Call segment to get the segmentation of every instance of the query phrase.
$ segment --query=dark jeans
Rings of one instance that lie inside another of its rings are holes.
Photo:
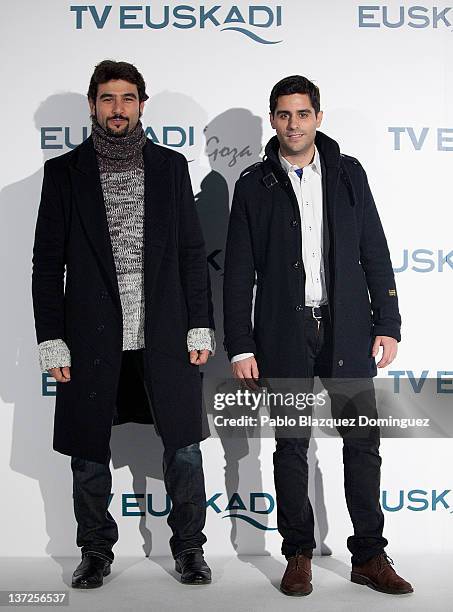
[[[347,546],[352,555],[352,563],[359,565],[382,551],[388,542],[382,535],[384,519],[380,503],[380,475],[381,459],[379,453],[380,436],[378,427],[370,427],[366,433],[352,430],[338,430],[343,438],[344,487],[347,505],[355,533],[347,539]],[[277,521],[279,532],[283,538],[282,552],[287,558],[303,550],[309,557],[316,544],[314,537],[314,515],[308,495],[308,470],[307,453],[310,440],[308,431],[307,437],[293,438],[277,437],[274,455],[274,474],[277,504]],[[318,323],[306,313],[305,322],[308,362],[310,366],[310,376],[307,382],[307,392],[313,392],[313,376],[320,376],[331,400],[332,416],[336,418],[350,418],[354,415],[365,415],[373,418],[377,416],[373,379],[334,381],[326,377],[331,359],[332,343],[331,327],[327,312],[323,308],[323,318],[318,328]],[[361,393],[357,398],[357,387]]]
[[[173,451],[164,450],[163,461],[164,479],[166,490],[172,502],[172,506],[167,521],[173,532],[170,542],[171,553],[176,557],[183,552],[196,549],[201,550],[206,538],[202,531],[205,525],[206,507],[206,499],[201,451],[198,443]],[[77,545],[82,549],[82,555],[92,554],[111,560],[115,557],[111,549],[118,539],[118,529],[115,521],[108,510],[109,497],[111,492],[112,479],[109,465],[72,457],[74,511],[77,523]],[[141,351],[126,351],[128,359],[133,359],[139,369],[140,375],[143,381]]]

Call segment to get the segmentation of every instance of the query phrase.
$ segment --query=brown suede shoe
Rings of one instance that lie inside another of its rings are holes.
[[[399,576],[392,567],[393,560],[388,557],[386,553],[382,553],[375,556],[362,565],[352,565],[351,581],[358,584],[362,584],[381,592],[391,594],[407,594],[413,592],[413,588],[410,583]]]
[[[302,554],[299,554],[288,559],[288,564],[280,585],[280,589],[285,595],[292,596],[304,596],[310,594],[312,591],[312,586],[311,581],[312,577],[311,566],[311,559]]]

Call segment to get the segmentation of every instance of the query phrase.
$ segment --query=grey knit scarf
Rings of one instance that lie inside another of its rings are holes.
[[[123,136],[116,136],[110,135],[103,129],[94,116],[92,116],[92,130],[91,134],[96,152],[100,172],[120,172],[144,167],[142,147],[146,144],[147,138],[140,119],[134,129]]]

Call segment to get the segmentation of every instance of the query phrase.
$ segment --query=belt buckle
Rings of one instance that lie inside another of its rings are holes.
[[[312,315],[314,319],[318,321],[321,320],[322,320],[322,315],[318,317],[316,316],[315,315],[315,309],[320,307],[311,306],[313,307],[311,307],[312,311]]]

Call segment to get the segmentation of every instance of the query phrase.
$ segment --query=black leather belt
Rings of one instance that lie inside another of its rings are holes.
[[[327,304],[316,307],[317,306],[304,306],[304,314],[305,318],[312,318],[316,320],[320,320],[324,318],[328,317],[329,313],[328,305]]]

